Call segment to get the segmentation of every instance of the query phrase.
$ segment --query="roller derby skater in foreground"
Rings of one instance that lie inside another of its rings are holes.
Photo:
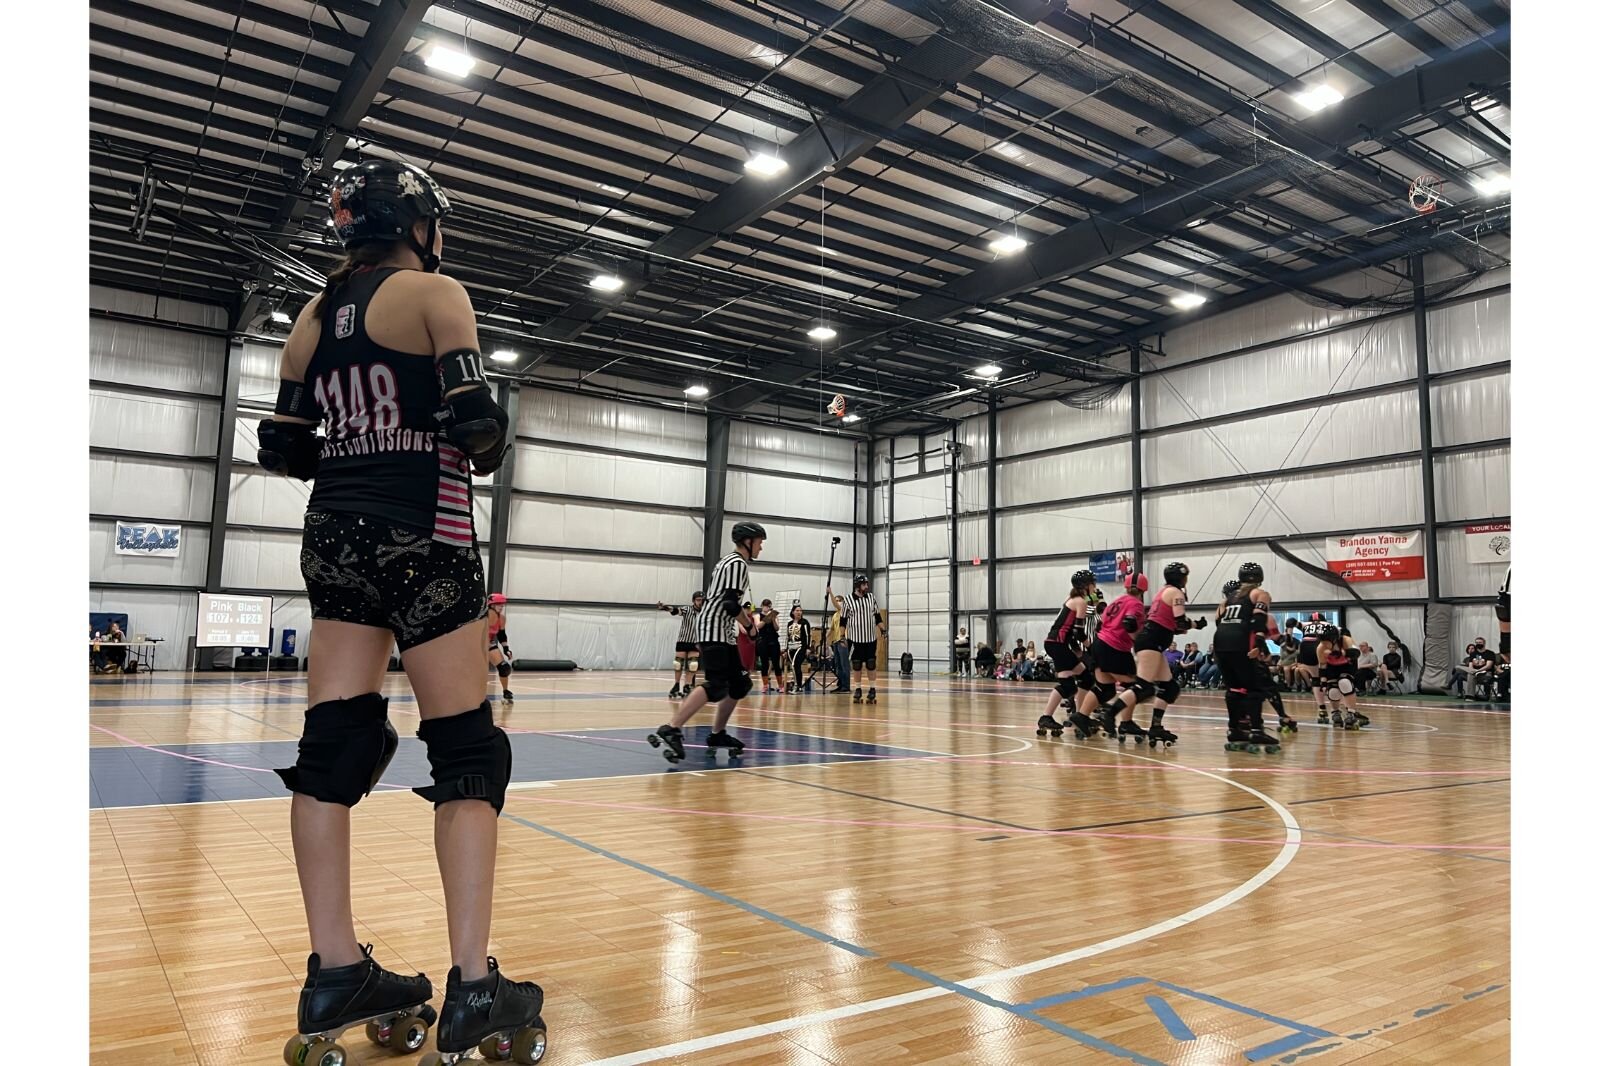
[[[1086,672],[1080,657],[1085,641],[1087,619],[1095,590],[1095,579],[1091,570],[1080,570],[1072,576],[1072,590],[1046,636],[1045,649],[1055,667],[1057,683],[1048,697],[1046,711],[1037,721],[1037,736],[1060,737],[1065,726],[1054,718],[1055,711],[1065,700],[1069,709],[1068,718],[1078,739],[1086,739],[1098,732],[1097,722],[1077,710],[1073,702],[1077,691],[1076,679]]]
[[[1239,579],[1217,610],[1217,632],[1214,644],[1216,659],[1224,689],[1229,724],[1225,750],[1276,753],[1280,750],[1278,740],[1265,731],[1262,719],[1262,706],[1271,688],[1271,679],[1265,668],[1266,641],[1278,633],[1270,612],[1271,597],[1261,586],[1265,573],[1259,564],[1246,562],[1239,568]]]
[[[1309,686],[1318,708],[1318,724],[1328,724],[1328,709],[1327,696],[1320,679],[1322,674],[1318,649],[1323,637],[1331,630],[1337,632],[1337,627],[1319,612],[1312,612],[1301,628],[1301,641],[1297,655],[1296,667],[1300,680]]]
[[[1146,608],[1142,598],[1148,589],[1148,580],[1142,573],[1128,575],[1124,594],[1112,602],[1101,615],[1090,650],[1094,666],[1094,686],[1085,694],[1080,692],[1080,713],[1097,713],[1101,729],[1110,737],[1136,736],[1136,744],[1145,736],[1144,730],[1131,721],[1131,709],[1124,709],[1117,697],[1116,684],[1132,685],[1138,675],[1134,655],[1134,636],[1146,622]],[[1127,721],[1118,725],[1118,712],[1122,712]]]
[[[514,701],[514,695],[509,685],[512,669],[513,651],[509,648],[505,617],[506,595],[499,593],[488,596],[489,606],[487,619],[489,643],[487,653],[488,664],[497,672],[502,689],[502,699],[508,703]]]
[[[718,747],[727,749],[731,758],[739,756],[745,745],[725,730],[738,701],[754,687],[748,670],[743,664],[737,646],[738,633],[753,623],[744,599],[749,585],[748,563],[759,556],[766,537],[764,527],[752,522],[738,522],[731,531],[735,550],[723,557],[714,568],[706,596],[706,608],[698,618],[699,657],[705,681],[688,696],[669,722],[647,737],[651,746],[661,748],[668,762],[675,763],[685,758],[682,728],[708,702],[716,704],[712,733],[706,739],[707,752],[713,755]]]
[[[486,592],[471,507],[471,475],[495,471],[509,448],[508,419],[484,381],[473,308],[462,284],[437,273],[448,200],[428,174],[404,164],[374,159],[337,174],[331,195],[332,222],[348,256],[328,275],[324,291],[303,308],[281,353],[279,398],[272,418],[260,423],[258,461],[267,472],[315,482],[306,513],[300,561],[313,617],[314,656],[308,679],[308,709],[294,767],[276,771],[292,793],[291,832],[312,947],[298,1010],[298,1031],[283,1051],[289,1066],[330,1066],[348,1059],[336,1036],[365,1021],[369,1038],[406,1053],[420,1047],[437,1016],[437,1047],[454,1061],[491,1034],[514,1033],[526,1063],[543,1054],[542,992],[536,984],[507,981],[487,955],[492,912],[498,816],[512,769],[512,749],[484,694]],[[412,790],[435,805],[435,839],[452,961],[442,1009],[434,1015],[428,978],[387,972],[356,941],[351,904],[351,809],[376,786],[399,744],[380,689],[395,644],[414,694],[434,783]]]
[[[1288,714],[1272,673],[1270,651],[1262,657],[1252,660],[1261,674],[1262,687],[1278,718],[1278,733],[1298,732],[1298,722]],[[1217,613],[1219,621],[1228,600],[1239,587],[1238,580],[1231,580],[1223,584],[1222,591],[1223,604],[1219,605]],[[1278,633],[1274,628],[1273,636],[1281,639],[1286,635]]]
[[[696,623],[704,607],[706,597],[702,591],[695,591],[688,606],[670,606],[658,602],[655,608],[681,618],[680,630],[675,643],[674,670],[674,684],[668,695],[669,700],[685,697],[695,686],[695,679],[699,669],[699,653],[696,638]]]
[[[885,630],[877,603],[866,576],[858,575],[853,579],[851,596],[847,599],[833,595],[831,588],[827,589],[827,595],[840,611],[843,617],[850,646],[850,660],[854,677],[854,702],[862,702],[863,696],[862,683],[864,676],[868,687],[865,694],[865,703],[876,703],[877,646],[879,637]]]
[[[1137,675],[1120,697],[1125,722],[1119,726],[1118,739],[1131,735],[1137,743],[1145,734],[1132,719],[1132,710],[1140,703],[1152,700],[1151,724],[1148,736],[1152,748],[1157,742],[1169,746],[1179,738],[1163,726],[1164,712],[1177,698],[1182,688],[1173,677],[1166,654],[1177,634],[1205,628],[1205,617],[1192,618],[1185,613],[1186,596],[1184,590],[1189,572],[1186,564],[1175,562],[1164,567],[1165,585],[1152,600],[1146,619],[1133,644]]]

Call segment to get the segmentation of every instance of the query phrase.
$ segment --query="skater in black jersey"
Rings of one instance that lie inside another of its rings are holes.
[[[745,745],[725,730],[737,703],[754,687],[748,670],[741,659],[737,644],[738,634],[753,624],[745,597],[749,584],[748,563],[759,556],[766,537],[765,529],[757,523],[742,521],[734,525],[730,536],[736,549],[723,557],[714,568],[706,596],[706,605],[697,621],[700,660],[705,681],[690,693],[671,720],[646,738],[653,747],[661,748],[668,762],[676,763],[686,756],[682,727],[709,702],[715,704],[713,731],[706,739],[706,747],[712,755],[717,748],[727,748],[730,757],[738,757]]]
[[[1213,648],[1224,689],[1229,724],[1226,749],[1234,750],[1278,752],[1278,741],[1265,732],[1262,716],[1262,704],[1271,697],[1273,686],[1266,664],[1269,651],[1266,642],[1278,632],[1270,610],[1272,599],[1262,586],[1265,571],[1258,563],[1248,562],[1240,565],[1238,582],[1230,582],[1216,614],[1217,630]]]
[[[1261,674],[1262,686],[1266,699],[1274,708],[1278,721],[1279,733],[1298,731],[1298,723],[1287,711],[1274,676],[1274,661],[1269,648],[1264,648],[1259,657],[1251,660]],[[1223,603],[1219,605],[1217,613],[1219,621],[1230,597],[1238,590],[1240,584],[1236,579],[1224,583],[1222,590]],[[1274,624],[1272,634],[1280,644],[1288,637],[1288,633],[1279,633]]]
[[[1193,618],[1187,614],[1185,589],[1189,568],[1181,562],[1173,562],[1164,567],[1164,586],[1152,600],[1147,616],[1133,643],[1136,676],[1120,697],[1122,711],[1118,739],[1133,735],[1137,744],[1147,735],[1152,746],[1159,743],[1169,746],[1177,740],[1177,735],[1166,729],[1163,720],[1166,709],[1178,698],[1181,687],[1174,678],[1166,654],[1177,634],[1206,627],[1205,617]],[[1152,701],[1151,724],[1148,734],[1131,717],[1137,704]]]
[[[681,618],[680,630],[675,644],[674,669],[674,684],[668,694],[668,699],[677,699],[687,695],[695,686],[695,678],[699,669],[699,654],[696,639],[696,627],[699,616],[704,607],[705,597],[703,592],[697,591],[692,595],[690,604],[683,606],[669,606],[658,601],[656,609]],[[684,679],[686,673],[687,682],[680,684]]]
[[[763,695],[783,691],[785,676],[785,659],[782,653],[782,641],[779,630],[783,622],[770,599],[763,599],[757,613],[755,635],[757,659],[762,681]],[[775,674],[776,688],[772,683]]]
[[[314,621],[306,717],[295,766],[278,772],[292,793],[292,839],[313,949],[300,999],[298,1033],[284,1050],[289,1066],[345,1061],[333,1038],[349,1026],[370,1020],[368,1034],[400,1051],[419,1048],[434,1017],[429,981],[385,971],[356,940],[351,904],[350,810],[377,785],[398,744],[380,688],[395,644],[416,700],[434,784],[412,790],[435,804],[435,838],[452,960],[432,1061],[454,1062],[484,1039],[503,1035],[525,1047],[545,1040],[538,985],[507,980],[487,953],[493,899],[497,822],[512,768],[511,744],[491,716],[484,690],[486,592],[471,507],[471,476],[497,470],[510,443],[508,420],[484,380],[472,302],[461,284],[437,272],[448,200],[428,174],[404,164],[369,160],[337,175],[330,198],[334,226],[349,255],[329,274],[324,291],[301,311],[281,355],[279,396],[273,418],[260,423],[258,460],[268,472],[312,482],[300,559]]]
[[[1037,721],[1037,735],[1059,737],[1065,727],[1053,716],[1064,700],[1068,702],[1068,718],[1078,739],[1087,739],[1099,730],[1094,720],[1079,712],[1072,702],[1077,690],[1076,679],[1086,671],[1081,656],[1086,640],[1086,627],[1091,605],[1097,590],[1093,571],[1081,570],[1073,574],[1071,591],[1045,637],[1045,650],[1055,667],[1057,683],[1048,698],[1045,712]]]
[[[1368,719],[1355,709],[1356,652],[1349,631],[1331,624],[1321,634],[1317,648],[1319,667],[1318,687],[1325,695],[1331,706],[1328,722],[1333,727],[1354,731],[1369,723]]]

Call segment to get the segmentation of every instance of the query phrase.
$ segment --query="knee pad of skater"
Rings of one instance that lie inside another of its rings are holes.
[[[736,700],[744,698],[753,689],[753,682],[748,673],[741,673],[728,682],[726,695]]]
[[[512,673],[512,668],[510,662],[503,661],[495,667],[500,678],[505,679],[509,678]]]
[[[502,809],[512,766],[512,752],[508,737],[493,721],[490,704],[486,701],[477,708],[455,715],[421,721],[417,734],[426,747],[434,785],[414,788],[414,792],[438,806],[455,800],[478,799],[489,803],[497,813]]]
[[[1058,680],[1055,686],[1055,690],[1062,698],[1065,701],[1072,699],[1073,694],[1076,690],[1077,686],[1071,678],[1063,678]]]
[[[681,671],[685,665],[685,660],[681,657],[675,657],[672,664],[675,671]]]
[[[1117,694],[1115,682],[1096,682],[1093,688],[1094,695],[1102,706],[1107,706],[1116,701]]]
[[[1147,702],[1156,696],[1156,684],[1143,678],[1135,678],[1128,687],[1135,695],[1136,704]]]
[[[1163,682],[1156,683],[1156,697],[1168,704],[1175,702],[1178,698],[1182,686],[1174,679]]]
[[[699,672],[700,664],[698,657],[692,657],[688,660],[688,664],[687,668],[690,674],[695,674]]]
[[[1078,691],[1093,692],[1097,690],[1097,683],[1094,677],[1092,670],[1086,670],[1075,678]]]
[[[701,682],[701,686],[705,689],[708,703],[716,703],[727,697],[729,691],[727,680],[715,679],[708,676],[705,680]]]
[[[1348,696],[1354,694],[1355,686],[1349,677],[1340,677],[1337,683],[1337,689],[1341,696]]]
[[[376,692],[347,699],[323,702],[307,710],[296,763],[292,768],[274,770],[291,791],[322,801],[353,807],[373,789],[398,748],[398,737],[387,716],[387,700]]]

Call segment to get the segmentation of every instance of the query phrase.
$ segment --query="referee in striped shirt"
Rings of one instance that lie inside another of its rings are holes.
[[[748,694],[754,685],[740,658],[736,642],[741,628],[748,630],[753,623],[745,601],[749,583],[748,562],[759,556],[766,536],[765,528],[754,522],[739,522],[734,525],[730,535],[736,549],[722,558],[714,568],[706,594],[705,605],[695,624],[703,682],[689,694],[670,722],[646,737],[652,747],[662,748],[667,761],[676,763],[685,757],[682,728],[706,703],[716,703],[712,732],[704,743],[711,755],[720,746],[728,749],[730,758],[740,755],[745,745],[725,730],[739,699]]]
[[[862,702],[863,696],[862,687],[863,673],[869,686],[866,693],[866,703],[876,703],[877,644],[879,636],[885,629],[875,596],[870,590],[867,576],[857,575],[853,580],[851,596],[847,599],[833,595],[831,588],[827,589],[827,594],[844,617],[847,637],[851,646],[850,660],[854,677],[854,702]]]

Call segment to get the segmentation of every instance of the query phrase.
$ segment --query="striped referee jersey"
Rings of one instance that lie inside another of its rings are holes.
[[[674,608],[673,613],[679,615],[681,619],[680,632],[676,640],[680,643],[697,643],[697,621],[699,616],[704,610],[704,606],[698,609],[691,604]]]
[[[737,644],[737,615],[731,616],[723,609],[724,599],[729,590],[736,591],[738,603],[743,604],[749,584],[748,562],[735,550],[723,557],[714,568],[706,593],[705,605],[696,622],[696,642]]]
[[[847,637],[854,644],[876,643],[878,636],[877,625],[878,605],[874,593],[869,591],[865,596],[858,596],[853,593],[844,598],[846,621]]]

